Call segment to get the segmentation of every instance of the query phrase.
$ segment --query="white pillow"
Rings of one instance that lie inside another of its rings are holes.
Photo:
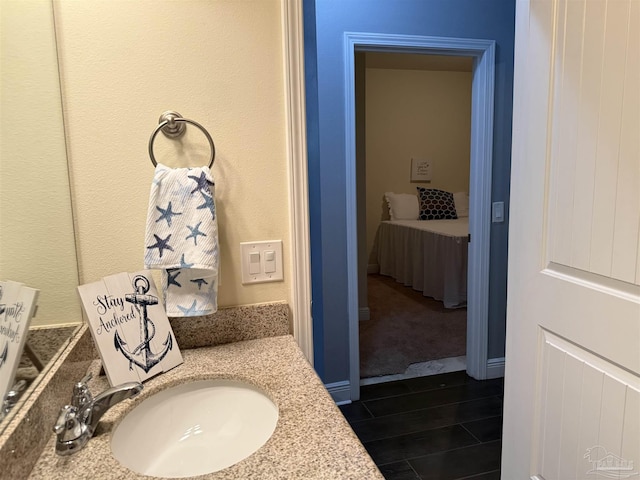
[[[458,217],[469,217],[469,195],[465,192],[458,192],[453,194],[456,211]]]
[[[413,194],[398,194],[390,192],[385,192],[385,197],[389,208],[390,220],[417,220],[419,215],[419,204],[417,195]]]

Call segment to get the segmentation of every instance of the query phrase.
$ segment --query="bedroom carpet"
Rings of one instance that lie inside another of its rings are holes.
[[[370,312],[370,320],[359,322],[360,356],[360,374],[361,378],[402,373],[412,364],[431,360],[466,355],[466,308],[456,309],[445,309],[441,302],[425,297],[421,293],[399,283],[390,277],[371,273],[368,277],[368,297]]]

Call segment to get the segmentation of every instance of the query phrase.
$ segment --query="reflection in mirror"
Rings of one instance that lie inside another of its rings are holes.
[[[29,287],[17,282],[0,280],[0,396],[3,400],[0,409],[0,421],[9,414],[19,400],[21,393],[28,386],[28,380],[16,377],[16,372],[20,358],[25,347],[29,326],[37,304],[38,290]]]
[[[17,387],[16,397],[21,397],[13,411],[26,399],[50,364],[62,351],[81,322],[81,312],[77,295],[78,273],[65,142],[52,5],[50,0],[0,0],[1,91],[0,144],[0,279],[8,279],[23,283],[40,291],[37,311],[33,319],[22,358],[13,384]],[[10,414],[0,423],[0,432],[8,422]]]

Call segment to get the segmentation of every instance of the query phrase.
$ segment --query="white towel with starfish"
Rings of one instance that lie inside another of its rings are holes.
[[[218,232],[214,197],[215,187],[209,167],[187,168],[170,168],[159,163],[156,168],[150,192],[146,229],[144,262],[145,268],[161,269],[166,312],[168,316],[185,317],[207,315],[217,312],[217,300],[219,261]]]

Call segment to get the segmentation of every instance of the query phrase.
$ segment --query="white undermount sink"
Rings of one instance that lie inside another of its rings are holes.
[[[160,392],[146,399],[126,416],[113,432],[111,443],[112,453],[121,464],[140,474],[166,478],[179,478],[206,474],[224,469],[246,458],[264,445],[274,432],[278,418],[278,407],[259,389],[250,384],[238,381],[216,379],[188,382]]]

